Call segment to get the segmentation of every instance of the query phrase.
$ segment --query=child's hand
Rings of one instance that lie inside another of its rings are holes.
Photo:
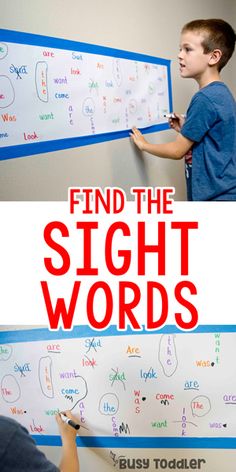
[[[182,114],[173,113],[174,117],[175,118],[169,118],[168,122],[169,122],[170,127],[176,131],[176,132],[180,132],[181,129],[185,121],[185,119]]]
[[[62,421],[60,414],[57,414],[56,417],[55,416],[57,422],[62,439],[63,442],[67,441],[70,442],[70,441],[74,442],[76,437],[77,432],[78,431],[66,423]],[[63,412],[62,413],[70,419],[74,421],[76,423],[78,422],[77,418],[74,417],[68,409],[67,411]]]
[[[141,151],[144,150],[144,147],[147,142],[140,131],[135,127],[132,128],[132,133],[130,133],[131,138],[136,145]]]

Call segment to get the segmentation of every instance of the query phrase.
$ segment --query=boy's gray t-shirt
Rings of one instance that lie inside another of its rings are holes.
[[[10,418],[0,416],[0,468],[1,472],[10,472],[14,471],[19,472],[59,472],[59,469],[52,463],[45,456],[36,446],[34,441],[29,434],[28,431],[17,422]]]
[[[181,134],[194,142],[192,150],[192,182],[186,182],[188,186],[190,184],[190,193],[192,193],[192,200],[204,201],[207,200],[236,200],[236,106],[234,98],[228,88],[223,82],[215,81],[198,91],[193,97],[188,108],[187,113],[186,120],[181,130]]]

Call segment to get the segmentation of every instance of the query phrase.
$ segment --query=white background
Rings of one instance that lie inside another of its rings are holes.
[[[183,279],[192,281],[197,286],[198,296],[185,295],[199,310],[199,324],[234,324],[235,300],[235,271],[236,263],[235,238],[236,234],[235,207],[233,203],[174,203],[174,215],[136,214],[134,202],[127,202],[125,211],[119,215],[91,215],[91,219],[98,222],[100,230],[94,233],[93,244],[93,263],[99,267],[99,277],[76,277],[76,268],[80,266],[83,256],[83,244],[81,236],[76,228],[76,222],[89,217],[78,212],[70,216],[68,202],[28,202],[0,203],[1,228],[0,237],[0,280],[1,286],[0,309],[0,325],[26,324],[37,325],[41,324],[48,325],[48,319],[42,294],[40,280],[48,280],[53,303],[56,297],[64,297],[69,302],[74,281],[81,280],[81,292],[78,298],[79,308],[75,310],[74,325],[87,324],[86,307],[86,299],[88,291],[93,283],[98,280],[103,280],[109,284],[113,292],[114,310],[112,325],[117,323],[118,293],[118,279],[107,272],[104,256],[104,242],[107,229],[112,222],[121,220],[129,224],[133,235],[126,239],[120,234],[114,238],[114,254],[119,249],[132,249],[132,262],[129,272],[122,278],[136,283],[141,288],[142,298],[134,314],[142,324],[146,324],[146,302],[145,289],[147,280],[157,280],[165,286],[169,294],[169,310],[168,323],[175,324],[173,314],[178,308],[172,294],[176,283]],[[146,276],[138,277],[136,261],[137,241],[137,221],[145,221],[147,226],[147,244],[155,244],[157,240],[156,225],[158,221],[166,221],[167,238],[166,243],[166,259],[167,273],[165,277],[158,278],[156,272],[157,257],[155,255],[147,256],[147,267]],[[53,257],[56,264],[55,253],[44,243],[43,232],[46,224],[57,219],[68,226],[71,238],[54,237],[58,242],[66,247],[71,256],[71,269],[65,276],[57,277],[48,274],[44,265],[44,257]],[[189,231],[189,277],[180,277],[180,235],[178,230],[170,230],[170,221],[198,221],[199,229]],[[95,314],[99,309],[102,318],[103,300],[96,297]]]

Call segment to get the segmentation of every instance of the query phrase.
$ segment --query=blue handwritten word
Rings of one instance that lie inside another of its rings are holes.
[[[101,340],[100,339],[96,340],[93,337],[92,341],[91,339],[86,339],[85,342],[85,347],[88,348],[87,353],[91,350],[92,347],[97,353],[97,351],[96,347],[102,347],[101,342]]]
[[[23,365],[22,366],[17,364],[16,362],[14,366],[14,370],[15,372],[19,372],[22,374],[20,375],[25,377],[25,372],[29,372],[31,371],[30,367],[30,363],[26,363]]]
[[[27,66],[25,65],[23,65],[19,67],[17,67],[12,64],[10,67],[10,73],[16,73],[17,75],[17,80],[18,78],[22,79],[21,75],[19,74],[28,74],[27,70],[26,69]]]

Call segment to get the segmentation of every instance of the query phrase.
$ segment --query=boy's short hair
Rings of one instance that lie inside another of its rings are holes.
[[[216,49],[220,49],[222,53],[222,56],[219,61],[218,66],[219,71],[226,65],[232,55],[234,51],[236,38],[236,34],[234,30],[229,23],[223,20],[219,19],[197,19],[199,20],[194,20],[184,25],[182,32],[189,31],[195,31],[205,33],[205,38],[202,43],[203,49],[206,54]]]

